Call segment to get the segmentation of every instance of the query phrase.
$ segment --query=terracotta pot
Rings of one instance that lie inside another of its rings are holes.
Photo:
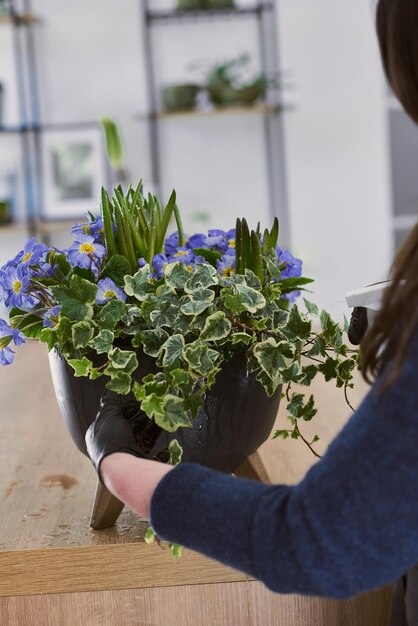
[[[223,472],[232,472],[240,466],[248,456],[257,450],[263,442],[267,440],[273,428],[280,402],[281,388],[277,390],[273,397],[269,398],[254,374],[248,374],[245,355],[240,353],[224,364],[213,387],[208,391],[204,407],[194,421],[192,428],[180,428],[174,434],[161,431],[148,457],[153,458],[167,447],[170,440],[176,438],[184,449],[183,460],[196,462]],[[101,378],[91,381],[87,378],[74,376],[74,371],[56,351],[51,351],[49,355],[51,372],[55,391],[60,410],[74,443],[83,454],[87,454],[84,439],[86,431],[94,419],[99,409],[100,397],[107,379]],[[141,354],[138,376],[141,378],[151,371],[157,371],[154,359]],[[96,358],[98,366],[102,359]]]

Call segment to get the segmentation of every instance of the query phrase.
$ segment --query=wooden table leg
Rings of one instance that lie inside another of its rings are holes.
[[[249,456],[239,468],[234,472],[236,476],[256,480],[262,482],[266,484],[271,484],[271,480],[264,464],[258,452],[257,451]]]
[[[114,525],[125,505],[112,494],[108,490],[98,479],[90,523],[91,527],[96,530],[106,529]]]

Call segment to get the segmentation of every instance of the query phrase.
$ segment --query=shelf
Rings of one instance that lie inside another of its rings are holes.
[[[38,124],[28,124],[28,125],[6,126],[0,126],[0,133],[11,133],[11,134],[15,133],[19,133],[37,131],[41,129],[41,126]]]
[[[19,26],[28,26],[39,22],[40,20],[36,16],[29,13],[19,14],[0,14],[0,24],[13,24]]]
[[[204,109],[200,110],[199,109],[183,111],[182,110],[170,112],[163,111],[151,114],[140,114],[136,117],[140,120],[154,119],[161,120],[177,119],[182,117],[195,118],[220,116],[221,115],[244,115],[253,114],[272,115],[287,110],[291,110],[293,107],[276,104],[262,104],[252,105],[254,106],[221,107],[205,110]]]
[[[239,17],[255,15],[259,15],[265,11],[269,11],[273,9],[273,4],[269,2],[265,2],[249,7],[239,7],[212,9],[180,10],[158,11],[147,11],[146,18],[149,23],[168,22],[175,22],[193,19],[204,20],[208,18],[221,18],[226,16],[235,17]]]

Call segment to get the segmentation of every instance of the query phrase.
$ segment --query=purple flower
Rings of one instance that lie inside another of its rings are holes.
[[[139,268],[140,268],[144,267],[147,263],[146,259],[142,257],[138,259],[138,264]]]
[[[205,243],[206,238],[205,234],[198,233],[193,235],[188,239],[186,247],[192,250],[196,248],[207,248],[206,241]]]
[[[26,265],[21,265],[17,267],[10,267],[5,271],[1,271],[0,278],[2,289],[5,295],[4,299],[6,306],[26,307],[31,308],[36,305],[36,300],[28,291],[31,276]]]
[[[282,251],[278,246],[276,249],[278,257],[278,263],[281,270],[281,278],[299,277],[302,273],[302,260],[296,258],[287,250]]]
[[[124,302],[126,301],[127,297],[123,290],[116,285],[109,277],[98,281],[98,291],[96,296],[96,300],[98,304],[104,304],[110,300],[115,298]]]
[[[154,271],[151,278],[157,279],[161,279],[164,275],[164,270],[168,262],[167,255],[160,253],[153,257],[152,262],[152,267]]]
[[[210,229],[208,232],[208,236],[211,237],[219,237],[226,238],[226,233],[224,230],[218,229]]]
[[[229,254],[224,256],[216,262],[218,274],[223,277],[227,277],[231,275],[231,273],[235,272],[236,261],[235,256]]]
[[[54,326],[58,323],[58,317],[62,307],[59,305],[57,305],[53,307],[44,315],[43,326],[52,328]]]
[[[23,250],[20,254],[19,263],[29,266],[33,266],[37,264],[41,258],[44,253],[48,251],[48,247],[44,244],[37,243],[36,239],[33,236],[25,245]]]
[[[174,262],[178,262],[186,264],[188,266],[194,265],[195,261],[195,256],[191,250],[184,247],[178,249],[174,254],[170,256],[168,262],[172,263]]]
[[[33,272],[33,276],[38,277],[52,277],[54,276],[57,269],[58,269],[58,265],[56,264],[53,266],[46,262],[42,262],[38,263],[39,267],[34,269]]]
[[[74,224],[71,229],[71,233],[78,237],[81,235],[88,235],[93,236],[96,241],[102,241],[104,232],[104,226],[102,218],[99,216],[93,219],[90,214],[87,214],[87,222],[78,224]]]
[[[228,247],[228,244],[226,240],[226,234],[224,231],[214,230],[210,230],[208,235],[205,239],[205,247],[216,251],[222,254],[225,252]],[[224,233],[222,234],[212,234],[210,233]]]
[[[14,353],[9,344],[13,341],[16,347],[22,345],[25,341],[23,334],[18,330],[11,328],[4,320],[0,319],[0,363],[4,366],[10,365],[14,359]]]
[[[67,258],[72,267],[78,266],[83,268],[96,270],[100,260],[106,255],[106,248],[102,245],[96,242],[92,235],[78,235],[73,245],[67,250]]]

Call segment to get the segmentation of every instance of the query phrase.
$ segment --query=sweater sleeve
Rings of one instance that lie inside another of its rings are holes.
[[[377,381],[357,411],[331,445],[324,457],[309,470],[303,480],[295,486],[267,485],[225,475],[192,463],[180,464],[159,482],[151,501],[151,524],[160,537],[200,552],[261,580],[273,591],[339,598],[346,598],[393,581],[418,561],[418,342],[415,341],[397,382],[381,396],[377,393]]]

